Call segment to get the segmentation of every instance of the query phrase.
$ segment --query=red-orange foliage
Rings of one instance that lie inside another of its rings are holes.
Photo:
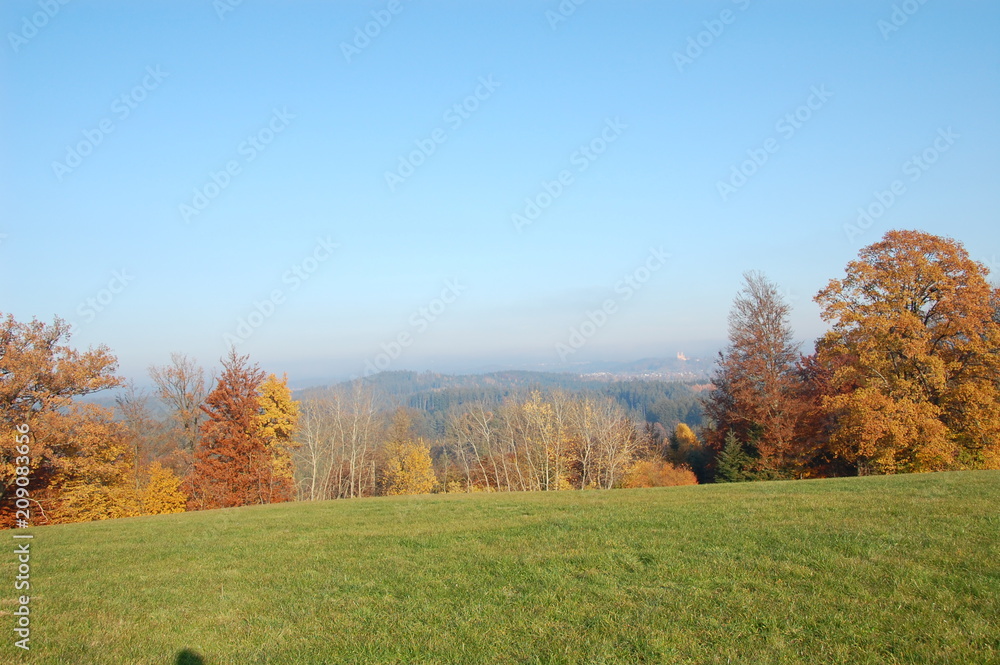
[[[776,286],[759,273],[750,272],[744,275],[745,285],[735,300],[729,318],[729,345],[720,357],[713,381],[714,387],[705,404],[705,412],[714,425],[705,431],[706,441],[715,451],[722,451],[724,436],[730,430],[753,450],[758,471],[786,473],[798,471],[803,462],[796,434],[802,416],[801,381],[796,366],[798,352],[788,320],[789,310]]]
[[[830,438],[836,426],[836,418],[825,406],[825,400],[837,394],[847,393],[857,387],[849,384],[834,385],[833,378],[838,368],[846,362],[845,358],[820,360],[817,354],[801,357],[798,363],[798,372],[801,381],[799,399],[801,414],[796,432],[797,448],[799,452],[800,467],[796,477],[820,477],[853,475],[853,468],[830,448]]]
[[[259,389],[265,379],[265,374],[256,364],[251,365],[247,356],[239,356],[233,349],[223,362],[223,371],[203,408],[208,418],[201,426],[201,439],[196,450],[194,467],[183,488],[189,497],[188,509],[205,509],[260,504],[289,500],[292,495],[291,483],[275,472],[272,454],[261,426]]]

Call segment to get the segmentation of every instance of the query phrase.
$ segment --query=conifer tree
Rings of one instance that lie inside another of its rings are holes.
[[[753,460],[746,452],[742,444],[732,430],[728,430],[725,436],[723,449],[717,459],[715,478],[717,482],[739,482],[751,480],[752,476],[749,470]]]

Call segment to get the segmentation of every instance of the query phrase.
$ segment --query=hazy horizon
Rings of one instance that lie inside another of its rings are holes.
[[[508,371],[528,371],[579,374],[593,373],[592,366],[625,365],[645,360],[668,360],[677,356],[669,354],[615,357],[583,358],[567,363],[553,362],[543,356],[515,358],[457,358],[445,356],[438,358],[428,358],[420,362],[400,362],[384,371],[428,372],[447,375],[476,375]],[[352,361],[326,362],[312,360],[271,366],[265,363],[259,363],[265,371],[288,375],[290,388],[297,390],[335,384],[371,375],[354,370],[355,365]],[[132,372],[122,372],[124,378],[140,389],[151,390],[156,386],[144,367]],[[703,353],[686,353],[689,360],[702,362],[710,367],[714,364],[716,353],[725,345],[723,340],[717,346],[705,344]],[[221,367],[221,358],[194,358],[204,369],[207,377],[217,375]],[[162,365],[169,363],[169,357],[155,364]],[[689,349],[697,349],[697,345],[689,345]]]

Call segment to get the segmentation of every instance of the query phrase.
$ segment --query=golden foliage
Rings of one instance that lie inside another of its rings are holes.
[[[55,454],[51,460],[54,471],[52,478],[49,498],[56,504],[46,514],[54,522],[75,522],[133,516],[140,514],[136,485],[134,449],[128,437],[127,427],[115,420],[111,410],[93,405],[73,405],[59,413],[50,413],[45,419],[45,425],[39,428],[39,436]]]
[[[699,441],[690,426],[682,422],[675,427],[674,437],[677,442],[678,450],[686,450],[694,448],[700,445]]]
[[[56,509],[49,512],[48,516],[53,523],[63,523],[82,522],[135,516],[140,514],[137,494],[133,486],[108,486],[90,483],[75,479],[62,485]]]
[[[625,473],[622,486],[626,488],[641,488],[692,485],[697,484],[697,478],[690,468],[683,465],[675,466],[666,461],[658,460],[639,460],[632,464]]]
[[[824,319],[834,324],[818,344],[819,362],[833,369],[831,394],[823,397],[822,406],[836,421],[830,440],[832,452],[857,465],[859,472],[902,472],[962,468],[1000,468],[1000,321],[996,320],[1000,291],[989,286],[986,267],[970,259],[962,245],[953,240],[915,231],[889,231],[881,241],[861,250],[859,260],[849,263],[845,279],[833,280],[816,296]]]
[[[267,446],[273,456],[273,474],[280,482],[293,484],[293,472],[292,449],[298,446],[294,439],[300,413],[300,404],[293,399],[286,374],[280,381],[273,373],[259,387],[260,418],[261,430]]]
[[[167,514],[184,512],[188,497],[180,490],[181,480],[171,470],[164,467],[155,461],[147,470],[148,478],[147,483],[140,493],[140,499],[142,514],[148,515]]]
[[[422,442],[404,441],[387,443],[387,458],[383,468],[383,479],[385,495],[396,495],[425,494],[431,492],[437,482],[433,467],[430,451]]]

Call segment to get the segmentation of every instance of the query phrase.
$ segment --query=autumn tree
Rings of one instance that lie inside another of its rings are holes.
[[[48,460],[50,481],[36,494],[44,506],[44,520],[53,523],[79,522],[184,511],[185,497],[179,489],[180,479],[171,471],[154,462],[147,466],[138,461],[135,452],[141,448],[135,444],[134,430],[112,410],[92,404],[72,404],[56,413],[49,415],[49,426],[56,432],[51,441],[52,457]]]
[[[261,412],[259,418],[261,430],[267,448],[271,455],[271,463],[273,470],[268,495],[268,502],[291,500],[294,488],[292,449],[297,446],[294,439],[299,417],[299,403],[293,399],[286,375],[280,380],[272,373],[261,385],[259,391],[259,399]]]
[[[387,440],[384,447],[384,460],[381,466],[381,484],[384,495],[421,494],[429,493],[437,483],[429,448],[419,439],[414,440],[412,419],[405,409],[397,409],[387,433]]]
[[[570,446],[569,454],[576,472],[573,486],[581,488],[598,488],[609,489],[619,485],[625,472],[647,447],[647,440],[640,433],[621,405],[608,398],[598,398],[586,397],[573,399],[563,396],[569,402],[567,430],[564,436],[568,439]]]
[[[569,470],[569,448],[566,435],[564,419],[567,415],[565,409],[559,409],[553,400],[543,399],[539,391],[533,391],[530,397],[520,403],[521,411],[517,420],[520,429],[519,436],[522,443],[522,458],[525,462],[533,485],[532,489],[545,490],[569,489],[571,486],[567,478]]]
[[[855,466],[859,473],[885,473],[964,468],[1000,468],[1000,326],[996,314],[1000,293],[987,282],[988,269],[971,259],[962,245],[954,240],[916,231],[890,231],[878,242],[862,249],[857,260],[848,263],[845,278],[833,280],[815,297],[832,329],[817,343],[820,362],[835,369],[830,381],[835,393],[825,397],[822,404],[836,420],[830,438],[831,452]]]
[[[483,400],[473,404],[463,413],[451,413],[446,424],[446,448],[464,479],[455,482],[467,491],[485,490],[518,491],[548,491],[581,488],[610,488],[620,485],[623,475],[633,462],[655,448],[662,458],[660,447],[649,436],[640,433],[621,405],[606,397],[574,397],[560,390],[546,394],[533,390],[529,395],[512,395],[497,404]]]
[[[706,432],[708,442],[714,450],[722,452],[726,432],[731,430],[752,449],[757,467],[762,474],[785,474],[799,464],[796,442],[796,431],[801,413],[799,375],[795,367],[799,350],[788,322],[789,308],[775,285],[759,272],[744,273],[744,286],[736,298],[729,316],[729,344],[720,355],[713,381],[714,386],[705,403],[705,410],[713,425]]]
[[[708,466],[711,460],[711,452],[698,438],[692,429],[685,423],[678,423],[670,437],[666,458],[674,464],[689,467],[701,482],[708,482]]]
[[[169,467],[162,466],[161,459],[173,459],[173,451],[163,449],[172,445],[165,431],[165,423],[153,416],[148,407],[148,396],[146,392],[138,389],[130,382],[116,397],[116,419],[124,429],[124,436],[131,453],[130,458],[119,463],[124,467],[131,466],[131,483],[130,499],[135,507],[135,514],[152,515],[184,512],[187,498],[180,488],[181,478]]]
[[[685,465],[675,465],[665,460],[649,459],[640,459],[629,466],[624,475],[621,485],[626,488],[636,488],[665,487],[697,484],[697,478],[692,470]]]
[[[265,379],[264,372],[255,364],[250,364],[248,356],[240,356],[232,349],[222,363],[222,371],[203,408],[208,418],[201,426],[201,437],[195,452],[194,466],[183,488],[189,496],[189,508],[204,509],[268,503],[274,498],[275,471],[272,454],[261,426],[260,388]]]
[[[71,335],[70,326],[57,317],[51,325],[35,319],[28,323],[17,322],[11,315],[0,315],[0,520],[7,524],[10,519],[16,456],[14,428],[22,424],[30,427],[31,486],[37,514],[55,507],[59,489],[52,484],[58,479],[61,460],[74,446],[68,435],[70,423],[82,427],[81,421],[96,417],[94,410],[73,408],[73,399],[120,385],[122,380],[116,375],[117,361],[105,346],[82,352],[67,345]],[[98,449],[105,443],[99,437],[86,440]]]
[[[141,514],[135,472],[136,465],[133,446],[127,426],[116,418],[110,409],[90,404],[73,404],[58,412],[49,415],[49,424],[53,432],[49,435],[50,449],[54,453],[48,460],[51,469],[50,484],[42,493],[47,518],[54,523],[77,522],[135,516]]]
[[[171,469],[165,467],[157,462],[153,462],[146,471],[146,480],[139,493],[140,511],[145,515],[171,514],[185,511],[187,497],[181,489],[181,479],[176,476]]]
[[[828,400],[835,395],[848,393],[857,387],[847,381],[835,385],[833,379],[840,367],[851,359],[844,354],[832,360],[828,357],[821,358],[817,352],[800,358],[797,365],[800,381],[800,400],[801,414],[796,431],[797,446],[799,453],[796,478],[827,477],[851,475],[857,472],[855,466],[837,455],[831,447],[831,438],[836,425],[836,417],[828,407]]]
[[[386,495],[421,494],[429,493],[437,483],[430,452],[422,440],[387,444],[387,458],[383,471],[384,491]]]

